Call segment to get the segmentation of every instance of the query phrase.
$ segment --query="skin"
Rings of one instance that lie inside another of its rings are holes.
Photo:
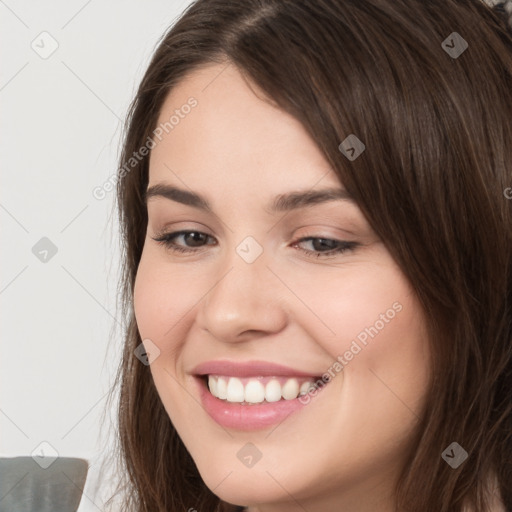
[[[343,186],[319,149],[296,119],[264,101],[254,85],[251,90],[233,65],[213,64],[193,72],[171,91],[161,111],[159,123],[164,122],[192,96],[199,102],[151,151],[149,186],[164,182],[205,195],[212,206],[214,214],[158,196],[148,200],[148,228],[134,289],[134,308],[140,335],[157,345],[161,353],[149,366],[162,403],[210,489],[226,502],[248,506],[250,512],[276,512],[342,510],[353,512],[393,511],[393,486],[410,448],[410,438],[423,408],[429,377],[429,353],[423,313],[407,280],[354,201],[336,200],[285,213],[270,213],[264,208],[276,195],[293,191]],[[321,375],[343,355],[360,332],[372,325],[397,301],[403,308],[366,344],[309,404],[277,426],[250,432],[221,428],[203,409],[191,370],[201,362],[219,359],[238,361],[265,360]],[[161,234],[187,229],[209,235],[201,239],[179,236],[173,242],[197,252],[188,254],[176,253],[153,239]],[[300,239],[308,237],[359,242],[357,248],[327,258],[316,255],[331,248]],[[264,251],[251,265],[239,256],[235,248],[251,235]],[[263,457],[250,469],[237,458],[237,452],[249,441],[257,446]],[[314,252],[310,256],[297,247]]]

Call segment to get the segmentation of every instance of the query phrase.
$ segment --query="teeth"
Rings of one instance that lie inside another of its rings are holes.
[[[227,401],[232,402],[240,402],[244,401],[244,387],[240,379],[232,377],[229,380],[227,387]]]
[[[287,381],[282,388],[282,395],[284,399],[288,400],[292,399],[297,398],[299,391],[299,385],[297,380],[293,378]]]
[[[265,389],[261,382],[257,380],[251,380],[245,385],[244,399],[246,402],[253,403],[260,403],[264,401],[265,397]]]
[[[310,387],[314,386],[314,381],[295,378],[267,378],[259,377],[242,379],[234,377],[208,375],[208,387],[212,395],[220,399],[226,400],[229,402],[255,404],[265,402],[275,402],[282,399],[287,400],[291,400],[296,398],[301,394],[306,394]]]
[[[212,392],[213,395],[220,399],[226,399],[227,397],[227,383],[225,379],[221,378],[219,378],[216,383],[214,392]],[[209,383],[211,379],[212,380],[210,376],[209,378]]]
[[[302,395],[307,394],[312,384],[311,382],[304,382],[300,387],[299,394]],[[314,388],[314,385],[313,386]]]
[[[272,379],[266,384],[265,391],[265,398],[267,402],[275,402],[281,400],[282,396],[281,390],[281,386],[278,380]]]
[[[215,396],[217,396],[217,386],[218,388],[217,380],[213,378],[209,377],[208,382],[208,386],[211,393],[212,394]]]

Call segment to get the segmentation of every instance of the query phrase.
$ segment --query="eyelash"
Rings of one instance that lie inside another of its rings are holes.
[[[300,247],[296,248],[310,256],[319,258],[328,258],[345,252],[354,250],[359,244],[358,242],[348,241],[343,241],[334,239],[330,239],[322,237],[305,237],[298,240],[294,244],[301,242],[315,240],[324,240],[335,242],[341,245],[337,248],[319,252],[304,249]],[[164,233],[152,239],[162,244],[168,249],[174,252],[185,253],[192,253],[200,251],[201,248],[194,249],[186,248],[175,244],[172,240],[179,236],[195,233],[196,234],[204,235],[211,238],[210,235],[197,231],[189,230],[181,231],[168,233]]]

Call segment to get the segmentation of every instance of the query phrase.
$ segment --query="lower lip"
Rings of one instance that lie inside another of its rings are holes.
[[[302,403],[298,398],[290,400],[282,400],[275,402],[250,405],[230,402],[216,398],[210,393],[204,380],[200,378],[196,377],[199,385],[202,404],[210,417],[223,427],[248,431],[262,429],[279,423],[289,416],[305,407],[314,397],[310,396],[307,403]],[[320,392],[323,387],[316,391]]]

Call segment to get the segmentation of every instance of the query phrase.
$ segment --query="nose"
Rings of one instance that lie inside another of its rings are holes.
[[[215,277],[209,291],[201,302],[196,318],[196,322],[213,337],[224,342],[238,342],[262,336],[278,333],[285,327],[287,319],[285,303],[287,296],[280,281],[267,266],[268,262],[264,252],[256,261],[250,263],[246,262],[233,250],[232,255]]]

